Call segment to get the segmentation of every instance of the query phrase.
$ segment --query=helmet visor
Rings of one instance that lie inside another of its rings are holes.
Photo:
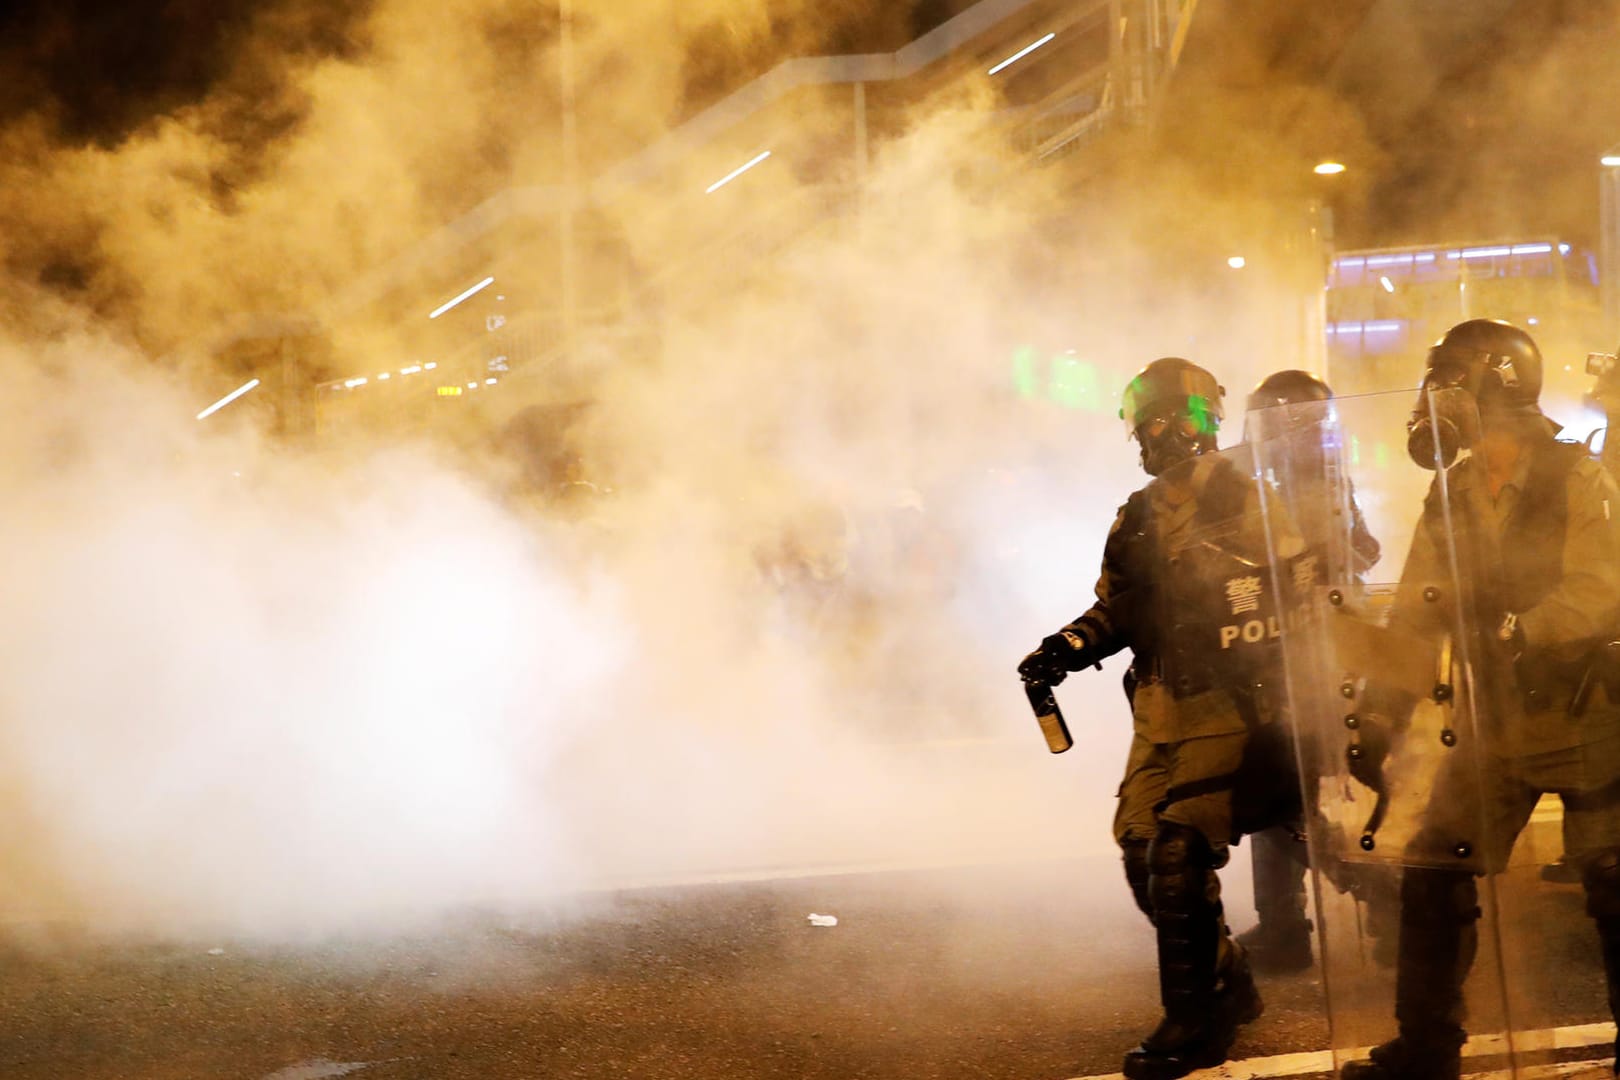
[[[1156,423],[1159,431],[1172,424],[1180,425],[1187,435],[1214,435],[1223,416],[1220,388],[1213,376],[1199,369],[1191,367],[1174,372],[1155,372],[1152,377],[1138,376],[1125,388],[1120,415],[1125,423],[1128,435],[1135,435],[1145,424]]]
[[[1478,397],[1490,360],[1490,354],[1479,350],[1453,345],[1437,345],[1429,350],[1426,367],[1421,386],[1422,390],[1460,389]]]

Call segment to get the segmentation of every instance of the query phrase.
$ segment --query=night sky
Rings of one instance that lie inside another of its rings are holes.
[[[1415,80],[1396,62],[1351,87],[1317,87],[1351,123],[1368,152],[1356,192],[1340,216],[1347,245],[1425,241],[1441,230],[1487,234],[1532,228],[1595,243],[1596,156],[1620,141],[1620,0],[1504,0],[1470,40],[1420,62],[1439,79]],[[0,9],[0,137],[23,128],[38,136],[11,146],[115,149],[194,106],[226,153],[202,166],[200,185],[224,212],[274,161],[274,150],[307,119],[309,105],[288,75],[298,62],[334,57],[367,62],[369,0],[125,0],[21,0]],[[688,116],[792,54],[893,50],[970,5],[970,0],[930,0],[877,4],[864,0],[768,0],[753,11],[752,33],[740,36],[725,14],[691,17],[686,41],[658,43],[679,50],[684,95],[673,117]],[[1319,79],[1318,63],[1356,27],[1351,16],[1332,22],[1268,0],[1205,0],[1198,18],[1250,36],[1239,51],[1251,101],[1233,89],[1209,95],[1226,123],[1277,123],[1282,139],[1301,139],[1317,121],[1311,114],[1278,124],[1270,86]],[[93,270],[94,223],[51,237],[21,237],[0,251],[11,268],[51,287],[78,288]],[[517,40],[512,63],[529,64],[556,31],[555,5],[541,0],[506,0],[476,15]],[[0,227],[16,232],[32,210],[0,211]],[[581,0],[579,19],[589,25],[591,2]],[[493,192],[467,191],[467,206]],[[1303,48],[1313,32],[1320,39],[1314,53]],[[1378,8],[1370,0],[1345,10]]]
[[[313,5],[276,0],[127,0],[113,5],[100,0],[21,0],[0,10],[0,123],[13,123],[30,114],[47,116],[66,143],[114,144],[153,118],[192,105],[220,89],[250,96],[275,77],[273,66],[251,58],[274,54],[353,55],[363,50],[364,16],[370,5],[346,0]],[[251,30],[268,38],[271,49],[245,49]]]
[[[113,5],[101,0],[17,0],[0,8],[0,125],[40,111],[51,117],[65,142],[115,143],[151,120],[223,90],[251,95],[275,72],[252,57],[265,55],[362,57],[366,49],[365,20],[372,5],[366,0],[331,0],[314,4],[292,0],[127,0]],[[894,50],[973,4],[971,0],[916,0],[870,4],[854,0],[824,5],[816,25],[806,25],[800,4],[775,0],[763,4],[776,42],[793,42],[794,52],[831,53]],[[766,71],[786,56],[780,48],[736,46],[718,17],[700,28],[690,45],[688,93],[693,110]],[[520,4],[537,23],[554,27],[554,4]],[[251,33],[270,48],[245,49]],[[589,3],[579,3],[579,19],[588,20]],[[246,59],[253,70],[239,70]]]

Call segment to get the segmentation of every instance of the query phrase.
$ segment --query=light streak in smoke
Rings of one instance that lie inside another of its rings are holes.
[[[1395,293],[1395,288],[1390,278],[1386,275],[1381,275],[1379,279],[1380,285],[1387,293]]]
[[[495,279],[491,275],[445,303],[430,313],[429,318],[434,319],[445,313],[492,284]]]
[[[1227,263],[1229,267],[1235,270],[1244,268],[1246,265],[1246,259],[1242,256],[1235,255],[1228,258]]]
[[[731,181],[770,157],[772,152],[768,149],[721,179],[710,185],[706,190],[706,194],[711,194]]]
[[[1395,332],[1401,330],[1405,325],[1403,321],[1393,320],[1394,321],[1345,322],[1330,324],[1326,328],[1328,334],[1350,334]]]
[[[1313,170],[1317,175],[1335,175],[1345,172],[1346,166],[1341,163],[1332,161],[1324,161],[1315,166]]]
[[[1453,260],[1460,258],[1465,259],[1500,257],[1511,255],[1513,251],[1512,247],[1501,247],[1466,249],[1460,252],[1455,251],[1447,253],[1447,258]]]
[[[400,374],[404,376],[418,373],[423,370],[422,365],[414,365],[400,370]]]
[[[1054,32],[1048,34],[997,64],[988,71],[989,76],[995,74],[1053,40],[1056,36]]]
[[[196,417],[198,421],[203,420],[221,408],[254,389],[260,385],[260,379],[254,378],[198,413]]]
[[[1620,167],[1620,153],[1612,153],[1603,155],[1600,159],[1600,164],[1606,167]]]

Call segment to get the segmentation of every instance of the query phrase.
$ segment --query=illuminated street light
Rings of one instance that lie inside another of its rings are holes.
[[[1334,161],[1323,161],[1315,166],[1313,170],[1317,175],[1335,175],[1343,173],[1347,168],[1344,164]]]
[[[260,379],[254,378],[198,413],[196,417],[198,421],[203,420],[217,411],[260,385]]]
[[[1620,167],[1620,153],[1608,153],[1600,158],[1600,164],[1606,167]]]
[[[994,75],[1024,57],[1053,40],[1056,36],[1054,32],[1048,34],[995,65],[988,71],[988,75]]]
[[[1390,278],[1386,276],[1381,275],[1379,279],[1380,284],[1386,292],[1395,293],[1395,288]]]
[[[1246,265],[1246,259],[1242,256],[1233,255],[1227,259],[1228,266],[1235,270],[1244,268]]]
[[[467,299],[491,285],[495,279],[491,277],[487,277],[477,284],[466,290],[430,313],[429,318],[434,319],[455,307]]]
[[[751,160],[709,186],[706,190],[706,194],[711,194],[731,181],[764,161],[771,156],[771,151],[767,150],[761,153]]]

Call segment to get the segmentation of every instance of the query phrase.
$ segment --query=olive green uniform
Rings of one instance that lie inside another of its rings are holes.
[[[1122,846],[1148,843],[1165,820],[1197,829],[1223,864],[1234,833],[1233,785],[1244,761],[1252,730],[1265,709],[1260,688],[1216,675],[1217,685],[1200,685],[1190,694],[1177,684],[1176,659],[1152,642],[1172,629],[1162,624],[1174,617],[1162,581],[1146,582],[1142,578],[1162,578],[1168,553],[1185,548],[1213,519],[1228,526],[1229,540],[1264,564],[1267,551],[1257,491],[1249,478],[1238,476],[1228,460],[1209,454],[1194,461],[1189,480],[1178,486],[1154,479],[1121,508],[1109,533],[1093,606],[1065,629],[1084,638],[1098,656],[1108,656],[1130,646],[1136,654],[1129,680],[1134,732],[1115,817],[1115,837]],[[1203,649],[1216,666],[1229,661],[1217,641],[1173,643]],[[1154,602],[1143,599],[1158,586]],[[1212,515],[1210,503],[1218,500],[1222,504]]]
[[[1430,829],[1460,836],[1479,832],[1479,825],[1456,818],[1459,810],[1484,804],[1482,861],[1491,872],[1505,869],[1512,846],[1544,792],[1565,796],[1564,839],[1568,856],[1620,846],[1620,800],[1600,797],[1620,780],[1620,709],[1593,668],[1596,647],[1612,635],[1620,608],[1620,492],[1600,464],[1582,455],[1562,475],[1533,475],[1556,467],[1548,456],[1561,452],[1548,445],[1523,453],[1512,476],[1493,499],[1477,461],[1470,459],[1451,470],[1447,479],[1465,545],[1468,528],[1485,530],[1485,541],[1460,551],[1466,571],[1494,587],[1488,595],[1498,610],[1516,610],[1516,601],[1532,600],[1516,615],[1528,649],[1515,678],[1508,659],[1488,638],[1480,645],[1485,675],[1477,762],[1485,789],[1473,798],[1475,755],[1457,755],[1457,764],[1441,774],[1425,820]],[[1445,555],[1430,513],[1415,533],[1392,618],[1408,629],[1433,629],[1449,614],[1447,605],[1423,600],[1424,585],[1445,579]],[[1576,716],[1570,707],[1584,679],[1587,697]],[[1550,588],[1537,589],[1530,578],[1548,577]]]
[[[1478,457],[1460,463],[1432,488],[1397,591],[1392,626],[1437,637],[1460,624],[1467,639],[1454,645],[1471,651],[1476,732],[1463,732],[1440,767],[1402,878],[1396,1008],[1402,1054],[1454,1053],[1465,1039],[1463,986],[1477,949],[1478,892],[1472,871],[1445,868],[1446,853],[1475,858],[1484,872],[1500,872],[1542,793],[1558,793],[1563,798],[1565,850],[1582,870],[1588,911],[1595,919],[1608,977],[1611,1009],[1620,1015],[1620,727],[1620,695],[1606,686],[1601,660],[1620,620],[1620,488],[1581,448],[1543,436],[1524,443],[1512,476],[1493,496]],[[1515,658],[1496,629],[1505,612],[1514,614],[1523,636]],[[1453,554],[1472,608],[1458,612],[1448,587]],[[1347,1065],[1346,1075],[1382,1075],[1377,1051],[1372,1066]]]

